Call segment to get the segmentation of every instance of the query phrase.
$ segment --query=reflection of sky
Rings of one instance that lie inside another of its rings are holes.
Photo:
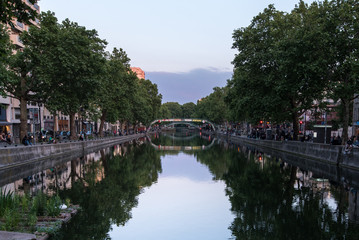
[[[212,179],[212,175],[209,171],[207,166],[200,164],[196,162],[193,155],[188,155],[181,152],[177,156],[172,155],[168,155],[162,158],[162,166],[163,172],[161,177],[183,177],[188,178],[195,181],[208,181]]]
[[[230,238],[231,234],[228,228],[233,220],[233,216],[230,211],[230,203],[224,192],[225,185],[222,181],[212,182],[212,177],[207,168],[196,161],[193,155],[191,156],[181,153],[176,156],[165,156],[162,160],[162,166],[163,172],[160,176],[157,183],[146,189],[139,197],[139,202],[138,207],[132,210],[132,217],[124,227],[112,226],[114,230],[109,233],[112,239],[156,239],[175,240],[179,239],[183,240],[200,239],[213,240]]]

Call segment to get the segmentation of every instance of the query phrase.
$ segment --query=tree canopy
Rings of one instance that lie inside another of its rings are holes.
[[[13,25],[11,21],[15,18],[20,22],[29,23],[31,19],[32,20],[36,20],[35,19],[38,15],[35,9],[25,3],[24,1],[20,0],[10,0],[12,1],[5,0],[1,0],[0,5],[0,23],[8,24],[12,26]],[[32,4],[36,4],[38,0],[28,0],[26,1]]]

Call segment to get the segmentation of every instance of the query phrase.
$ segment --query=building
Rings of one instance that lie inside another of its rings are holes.
[[[137,67],[131,67],[131,70],[136,74],[139,79],[145,79],[145,73],[141,68]]]
[[[358,136],[359,136],[359,94],[355,94],[356,97],[353,104],[353,135]]]

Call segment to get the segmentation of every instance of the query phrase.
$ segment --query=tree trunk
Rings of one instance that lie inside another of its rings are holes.
[[[294,99],[291,99],[291,103],[292,111],[291,115],[292,119],[293,129],[294,134],[293,135],[293,140],[297,141],[298,140],[299,128],[299,119],[297,109],[296,111],[297,105]]]
[[[345,144],[348,140],[348,128],[349,124],[350,106],[350,100],[348,99],[342,99],[343,109],[343,129],[342,140],[342,144]]]
[[[295,112],[293,112],[292,115],[293,133],[294,131],[293,140],[297,141],[298,139],[299,129],[299,125],[298,127],[299,121],[298,114]]]
[[[27,101],[25,97],[23,96],[21,96],[20,99],[20,143],[27,134]]]
[[[58,131],[58,116],[56,110],[55,113],[53,115],[53,120],[54,118],[53,125],[54,123],[53,130],[53,136],[55,139],[55,132]]]
[[[72,140],[76,140],[77,138],[76,130],[75,121],[75,113],[70,113],[70,128],[71,134],[70,139]]]
[[[108,111],[104,110],[102,111],[102,115],[100,119],[100,124],[99,133],[100,137],[103,137],[104,133],[103,135],[103,131],[104,123],[106,118],[107,112]]]

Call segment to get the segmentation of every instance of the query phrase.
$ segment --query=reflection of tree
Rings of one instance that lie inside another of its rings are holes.
[[[129,147],[126,156],[119,156],[103,155],[102,161],[94,162],[87,166],[85,177],[75,182],[70,190],[64,191],[60,193],[64,198],[69,197],[75,204],[79,204],[83,209],[69,224],[65,226],[58,239],[108,239],[108,233],[112,224],[123,225],[131,218],[131,211],[133,207],[138,206],[137,197],[141,192],[141,188],[149,186],[158,179],[158,174],[162,171],[160,158],[157,152],[149,145],[143,145],[138,147]]]
[[[235,216],[234,220],[229,228],[236,239],[359,239],[359,226],[348,224],[347,220],[339,213],[334,212],[323,199],[323,192],[316,192],[309,188],[294,188],[296,180],[297,167],[284,167],[274,160],[267,160],[263,163],[263,158],[259,161],[253,153],[249,159],[244,154],[229,150],[226,151],[216,146],[206,151],[197,153],[198,161],[207,165],[216,178],[223,180],[226,184],[226,192],[232,205],[231,209]]]

